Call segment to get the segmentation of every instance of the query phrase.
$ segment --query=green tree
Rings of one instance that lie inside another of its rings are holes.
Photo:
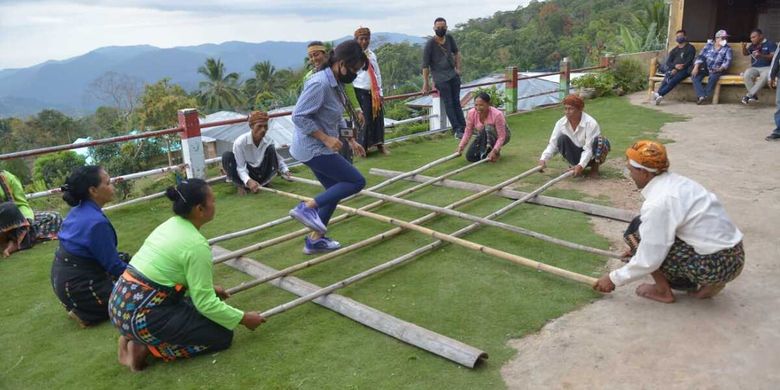
[[[255,101],[258,95],[265,93],[273,93],[279,88],[279,80],[275,78],[276,76],[276,68],[268,61],[254,63],[251,70],[254,74],[254,77],[247,79],[244,84],[244,90],[246,95],[251,101]]]
[[[74,168],[85,165],[85,158],[72,151],[62,151],[45,155],[35,160],[33,175],[35,181],[41,180],[50,188],[61,186]]]
[[[241,90],[239,80],[239,74],[235,72],[226,73],[225,65],[220,59],[208,58],[203,66],[198,68],[198,72],[207,79],[199,83],[199,101],[204,111],[210,113],[222,110],[235,110],[241,106],[244,99]]]
[[[180,86],[170,83],[170,79],[165,78],[155,83],[144,86],[144,91],[139,100],[140,104],[137,110],[137,116],[143,130],[157,130],[174,127],[178,124],[178,109],[195,107],[197,103],[196,99],[188,95]],[[172,150],[172,143],[179,142],[171,136],[163,136],[166,147],[169,166],[173,165]]]

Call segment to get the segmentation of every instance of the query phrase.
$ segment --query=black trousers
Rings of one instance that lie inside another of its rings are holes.
[[[373,106],[372,102],[371,91],[358,88],[355,88],[355,92],[365,119],[364,125],[358,135],[358,142],[366,149],[373,146],[384,143],[384,112],[381,106],[376,118],[373,117]]]
[[[269,145],[265,152],[262,162],[258,167],[253,167],[247,163],[247,168],[250,178],[258,182],[261,186],[265,186],[269,182],[270,182],[277,173],[279,169],[279,162],[277,153],[273,145]],[[222,154],[222,166],[228,177],[232,182],[238,186],[245,186],[238,174],[237,169],[237,165],[234,153],[231,150]]]
[[[567,135],[561,134],[556,141],[558,150],[564,158],[570,165],[574,166],[579,164],[584,149],[576,145]],[[593,155],[592,159],[597,157],[596,152],[598,148],[599,140],[597,136],[594,140],[592,145]]]
[[[436,88],[439,92],[440,96],[444,103],[447,116],[453,130],[453,133],[457,135],[462,135],[466,126],[466,122],[460,102],[461,78],[457,75],[454,77],[441,83],[435,83]]]

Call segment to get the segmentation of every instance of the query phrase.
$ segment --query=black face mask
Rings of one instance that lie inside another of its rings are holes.
[[[338,75],[338,81],[342,83],[343,84],[347,84],[351,83],[356,79],[357,75],[357,73],[353,72],[347,68],[346,72],[347,73],[343,75],[341,74]]]
[[[439,37],[444,37],[447,31],[447,29],[445,28],[438,28],[440,29],[435,29],[435,34]]]

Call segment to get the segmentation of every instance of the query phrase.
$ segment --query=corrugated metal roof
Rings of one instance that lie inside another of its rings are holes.
[[[270,138],[278,147],[282,147],[291,144],[294,127],[290,115],[286,116],[273,118],[269,119],[269,128],[266,136]],[[237,123],[237,124],[218,126],[202,130],[202,139],[207,142],[217,140],[231,143],[239,136],[250,131],[249,125],[245,122]],[[201,119],[201,123],[209,123],[246,117],[246,115],[234,112],[225,111],[221,111],[206,116],[205,118]],[[271,113],[290,111],[295,107],[290,106],[268,111]]]
[[[518,83],[518,97],[517,110],[527,111],[540,106],[560,103],[559,95],[555,93],[523,99],[524,96],[528,96],[550,91],[557,91],[559,87],[558,76],[553,75],[534,79],[520,80]],[[430,107],[432,103],[432,97],[428,95],[413,100],[405,104],[414,107]],[[467,100],[463,106],[464,110],[473,106],[473,101],[469,95],[476,88],[462,88],[460,94],[461,101]],[[505,78],[504,73],[497,73],[468,82],[471,84],[483,83],[500,80]],[[533,72],[518,73],[520,77],[536,75],[541,73]],[[500,83],[495,85],[499,91],[504,92],[505,88],[505,83]],[[570,78],[575,79],[583,74],[572,74]]]
[[[266,136],[271,138],[277,147],[282,147],[289,146],[292,142],[293,133],[295,128],[290,115],[272,118],[269,121],[269,128]],[[207,142],[211,142],[215,140],[226,142],[232,142],[241,135],[251,130],[246,122],[243,122],[231,125],[218,126],[202,130],[202,141]],[[246,117],[246,115],[234,112],[225,111],[221,111],[206,116],[206,117],[200,120],[202,124]],[[269,111],[269,113],[284,112],[289,112],[293,110],[295,106],[289,106]],[[385,125],[387,126],[396,122],[396,120],[385,118]]]

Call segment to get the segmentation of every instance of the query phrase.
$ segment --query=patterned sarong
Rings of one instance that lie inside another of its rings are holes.
[[[744,265],[744,249],[741,241],[734,246],[711,254],[705,255],[698,254],[692,246],[677,238],[676,238],[660,268],[661,271],[668,280],[671,287],[680,290],[695,290],[703,286],[728,283],[740,275]],[[640,218],[635,217],[624,234],[624,240],[630,246],[632,257],[636,252],[641,238],[638,230],[641,223]]]
[[[73,311],[84,323],[93,324],[108,320],[108,314],[107,309],[109,296],[113,287],[114,280],[96,260],[72,255],[60,247],[55,253],[51,271],[51,281],[54,292],[67,311]]]
[[[603,164],[605,161],[607,156],[611,149],[610,141],[605,137],[598,135],[594,141],[592,149],[593,151],[593,159],[599,164]]]
[[[228,348],[232,342],[233,332],[201,315],[193,305],[190,299],[185,297],[185,288],[181,285],[170,287],[153,282],[129,265],[125,272],[116,283],[109,301],[109,315],[113,323],[122,335],[131,339],[145,344],[153,355],[166,361],[190,357],[207,352],[213,352]]]

